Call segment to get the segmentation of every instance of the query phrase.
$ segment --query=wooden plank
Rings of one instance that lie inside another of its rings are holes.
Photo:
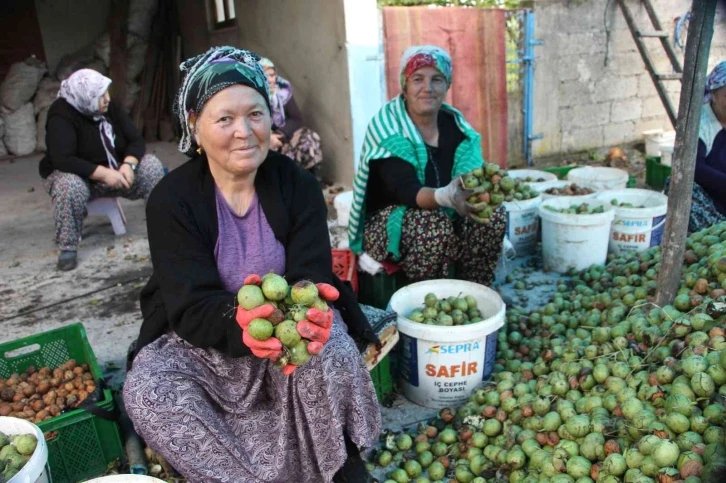
[[[694,0],[685,52],[685,66],[683,84],[681,92],[678,121],[676,127],[676,142],[673,158],[663,250],[661,267],[658,277],[658,285],[655,304],[661,307],[672,303],[677,292],[681,277],[691,206],[700,117],[704,89],[717,0]]]
[[[676,112],[670,100],[669,94],[661,82],[657,78],[657,74],[645,44],[642,39],[637,35],[638,29],[633,16],[625,0],[617,0],[620,6],[637,47],[644,61],[647,70],[654,83],[657,92],[662,102],[671,121],[672,125],[676,126]],[[656,29],[660,30],[660,26],[656,24]]]
[[[639,31],[638,34],[641,38],[668,38],[668,33],[663,31]]]
[[[113,80],[110,88],[112,96],[122,107],[124,105],[126,96],[126,61],[127,25],[129,6],[128,0],[113,0],[109,22],[110,51],[109,70],[109,77]]]
[[[684,72],[679,59],[675,52],[673,47],[669,41],[668,36],[659,38],[663,47],[676,73]],[[660,21],[650,0],[642,0],[647,13],[650,18],[653,25],[657,31],[663,31]]]
[[[680,73],[676,73],[674,74],[658,74],[656,75],[658,80],[663,81],[682,80],[684,74]]]

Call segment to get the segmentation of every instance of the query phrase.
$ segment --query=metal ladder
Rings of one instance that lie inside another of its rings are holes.
[[[668,39],[669,35],[662,27],[650,0],[640,0],[645,8],[650,19],[654,30],[640,30],[636,24],[632,13],[627,4],[627,0],[617,0],[620,7],[623,12],[624,17],[649,74],[654,83],[658,94],[674,127],[676,126],[677,112],[672,103],[664,84],[665,81],[681,81],[683,70],[682,66],[675,52]],[[674,73],[657,73],[643,38],[659,38],[672,65]]]

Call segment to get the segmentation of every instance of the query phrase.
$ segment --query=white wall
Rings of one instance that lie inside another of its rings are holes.
[[[543,139],[532,142],[535,157],[579,151],[641,140],[643,130],[658,128],[673,129],[616,1],[592,0],[577,3],[565,0],[539,0],[535,3],[536,19],[536,38],[544,41],[544,45],[536,48],[534,132],[543,134]],[[677,18],[689,11],[691,0],[659,0],[652,3],[672,43]],[[722,4],[717,12],[709,64],[709,69],[726,57],[726,10]],[[649,50],[659,72],[670,73],[670,64],[659,41],[647,38]],[[653,30],[642,4],[635,0],[627,0],[638,24],[645,30]],[[678,108],[680,82],[668,82],[668,87],[674,107]],[[605,27],[606,19],[611,31],[608,43]],[[682,64],[684,51],[676,50]],[[606,15],[605,8],[609,2],[610,8]],[[610,61],[605,66],[606,52]]]
[[[358,164],[363,142],[369,121],[378,111],[385,101],[384,57],[380,34],[380,16],[376,0],[344,0],[346,33],[346,46],[348,57],[348,68],[350,85],[353,146],[354,150],[354,164],[356,171]]]
[[[49,72],[53,73],[62,56],[74,53],[97,39],[108,27],[108,19],[111,8],[111,0],[35,0],[36,8]]]

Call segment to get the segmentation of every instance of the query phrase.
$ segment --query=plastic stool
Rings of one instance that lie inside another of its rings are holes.
[[[103,215],[108,216],[112,225],[115,235],[120,236],[126,234],[126,219],[123,211],[117,198],[98,198],[91,201],[87,204],[87,213],[90,215]]]

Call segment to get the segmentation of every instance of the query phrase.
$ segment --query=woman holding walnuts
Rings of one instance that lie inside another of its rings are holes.
[[[490,285],[500,255],[506,227],[506,212],[503,205],[494,210],[483,225],[471,216],[475,208],[467,202],[474,192],[462,184],[461,176],[483,165],[479,136],[459,111],[443,102],[452,83],[452,59],[445,50],[435,46],[414,46],[405,51],[401,60],[400,79],[402,94],[384,105],[369,124],[361,155],[361,162],[354,181],[354,198],[350,216],[349,235],[351,249],[359,254],[364,252],[378,262],[396,262],[411,281],[415,281],[448,277],[450,266],[459,263],[458,277],[485,285]]]
[[[267,82],[256,53],[223,46],[186,61],[180,68],[186,72],[175,106],[183,131],[179,149],[193,158],[164,178],[152,193],[147,206],[148,235],[154,274],[140,296],[143,319],[137,352],[123,390],[125,405],[137,431],[147,444],[191,482],[369,482],[358,448],[375,444],[382,423],[373,385],[352,336],[362,341],[377,341],[353,294],[333,273],[326,218],[327,208],[316,178],[284,155],[270,151],[271,117]],[[309,359],[279,361],[284,348],[277,336],[258,340],[254,319],[271,319],[276,309],[270,304],[250,303],[247,286],[265,285],[258,274],[279,273],[292,285],[305,279],[327,304],[304,311],[298,325],[301,336],[309,339]]]

